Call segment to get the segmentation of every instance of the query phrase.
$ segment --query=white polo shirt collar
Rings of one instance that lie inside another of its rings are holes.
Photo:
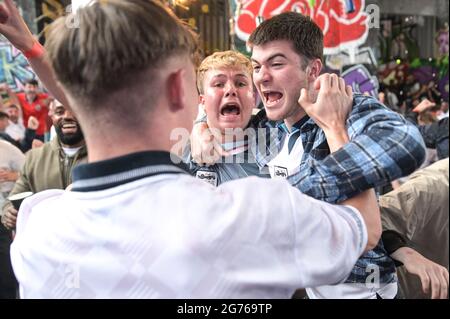
[[[73,173],[73,184],[72,191],[84,192],[104,190],[147,177],[162,174],[189,174],[189,170],[179,157],[168,152],[160,151],[147,151],[143,152],[139,152],[111,159],[86,164],[82,164],[74,168]]]

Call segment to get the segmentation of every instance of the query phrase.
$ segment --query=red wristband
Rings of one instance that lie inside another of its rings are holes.
[[[45,51],[43,46],[37,41],[34,41],[34,43],[31,49],[23,52],[23,53],[27,59],[30,59],[43,56]]]

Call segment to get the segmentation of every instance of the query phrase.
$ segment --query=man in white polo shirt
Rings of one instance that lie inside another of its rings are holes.
[[[24,298],[290,298],[296,288],[337,283],[345,279],[358,257],[377,243],[381,232],[380,217],[373,190],[345,202],[348,206],[331,205],[311,198],[294,189],[285,180],[269,181],[254,177],[230,182],[216,188],[188,175],[185,167],[175,155],[169,153],[176,141],[169,139],[175,128],[191,129],[196,114],[198,98],[196,91],[194,61],[198,50],[195,35],[155,0],[111,0],[106,2],[97,2],[78,11],[79,29],[66,28],[64,18],[54,22],[47,40],[48,57],[52,68],[83,128],[89,152],[89,164],[77,166],[73,173],[73,191],[51,190],[40,193],[24,201],[18,214],[17,231],[11,254],[14,271],[20,284],[20,295]],[[38,58],[43,66],[42,50],[31,38],[14,41],[14,35],[9,33],[9,39],[23,50],[30,59]],[[330,125],[330,149],[335,151],[349,140],[338,124],[335,132]],[[5,0],[6,8],[12,17],[7,24],[19,16],[11,0]],[[318,116],[332,123],[324,106],[317,104]],[[331,88],[325,88],[318,94],[332,94]]]

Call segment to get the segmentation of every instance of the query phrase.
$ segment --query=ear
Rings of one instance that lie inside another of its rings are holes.
[[[198,97],[198,107],[202,109],[204,113],[205,112],[206,114],[205,101],[206,103],[205,96],[203,94],[200,94]]]
[[[203,94],[200,94],[199,97],[199,106],[201,106],[204,110],[205,106],[205,98]]]
[[[311,82],[314,82],[319,76],[322,69],[323,65],[320,59],[314,59],[307,68],[308,77]]]
[[[180,69],[175,72],[170,74],[167,80],[167,88],[169,108],[172,112],[176,112],[183,109],[186,105],[185,96],[185,89],[186,91],[185,85],[183,79],[185,75],[185,69]]]

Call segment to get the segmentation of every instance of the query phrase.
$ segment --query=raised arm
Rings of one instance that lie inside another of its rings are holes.
[[[21,16],[17,8],[12,0],[4,0],[3,4],[0,4],[0,33],[4,35],[15,47],[23,53],[30,51],[37,42]],[[57,82],[52,69],[45,58],[45,50],[43,50],[43,54],[27,59],[33,70],[42,82],[48,91],[52,93],[52,95],[65,105],[69,105],[64,93],[61,89]]]
[[[291,183],[305,193],[316,198],[320,198],[329,202],[339,202],[368,189],[384,185],[396,179],[410,174],[420,166],[425,157],[425,147],[423,139],[417,128],[406,120],[400,115],[391,111],[371,97],[358,95],[355,99],[353,108],[347,121],[347,130],[349,134],[350,141],[340,149],[323,158],[311,159],[308,172],[302,171],[290,178]]]
[[[335,75],[324,74],[317,79],[315,86],[319,91],[317,100],[314,104],[310,100],[305,89],[302,90],[299,102],[305,111],[323,130],[329,146],[331,154],[338,152],[350,142],[346,126],[346,121],[349,113],[352,107],[353,96],[351,87],[347,86],[342,78],[339,78]],[[360,212],[365,222],[368,232],[368,242],[366,247],[366,251],[373,249],[379,241],[381,234],[381,226],[380,213],[375,194],[373,188],[353,195],[356,195],[341,202],[340,204],[352,206]]]

